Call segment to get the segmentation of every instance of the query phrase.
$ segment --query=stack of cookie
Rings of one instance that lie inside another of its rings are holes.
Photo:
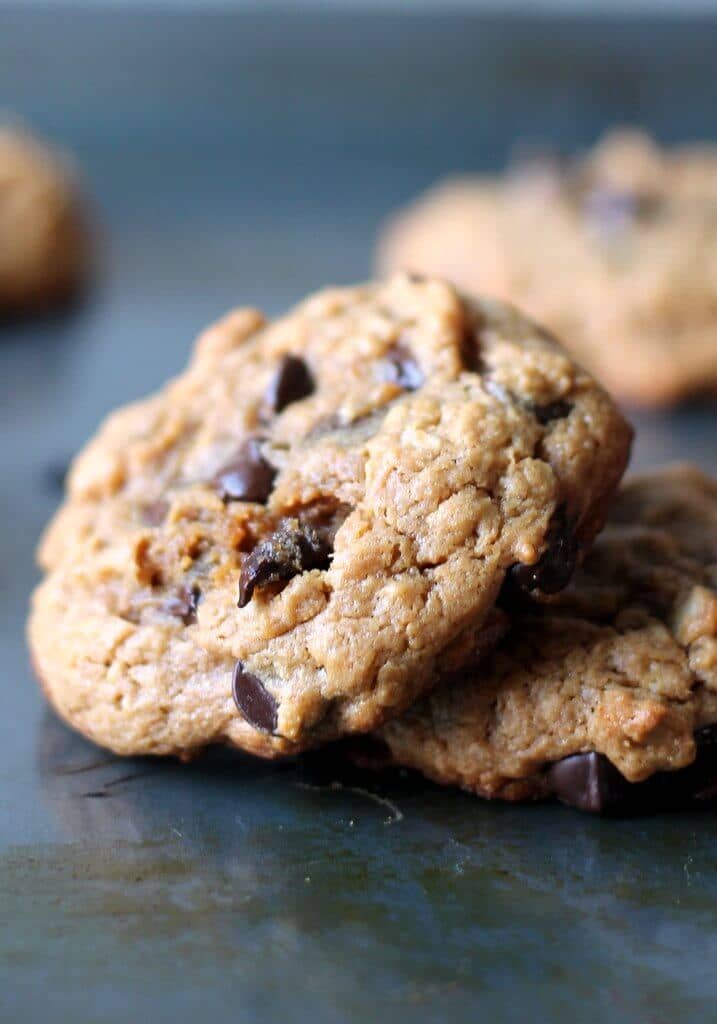
[[[264,757],[287,756],[350,736],[353,757],[414,767],[431,778],[491,797],[522,799],[553,795],[588,810],[704,794],[711,722],[717,722],[716,486],[693,469],[671,469],[630,483],[614,498],[628,459],[632,432],[611,399],[547,332],[501,303],[467,297],[442,280],[399,274],[384,283],[323,291],[272,324],[251,308],[234,312],[201,335],[188,370],[156,396],[113,414],[73,464],[66,501],[46,531],[39,553],[46,576],[34,595],[28,634],[37,675],[57,712],[87,737],[119,753],[189,756],[220,741]]]

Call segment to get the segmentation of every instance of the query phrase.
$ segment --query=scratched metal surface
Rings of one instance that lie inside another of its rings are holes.
[[[716,97],[715,23],[553,20],[208,18],[14,13],[0,11],[0,100],[71,144],[81,158],[104,223],[102,278],[90,302],[67,317],[3,329],[0,341],[0,633],[3,695],[0,742],[0,1020],[108,1024],[137,1020],[346,1021],[524,1020],[637,1022],[711,1019],[716,998],[717,818],[709,813],[616,822],[592,820],[558,807],[495,807],[412,780],[338,780],[329,767],[310,763],[275,767],[217,755],[192,766],[114,760],[68,732],[46,709],[29,672],[22,633],[36,537],[58,500],[57,469],[112,406],[146,392],[182,365],[195,331],[228,306],[249,300],[275,312],[321,283],[366,277],[376,223],[388,209],[445,170],[499,164],[515,134],[580,143],[613,119],[644,120],[669,139],[712,131]],[[664,417],[641,417],[635,461],[641,466],[687,455],[716,470],[717,414],[704,404]]]

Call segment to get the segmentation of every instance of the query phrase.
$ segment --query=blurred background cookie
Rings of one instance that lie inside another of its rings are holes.
[[[696,145],[664,150],[641,132],[624,130],[610,132],[587,154],[568,161],[551,152],[523,153],[501,177],[465,177],[442,182],[387,224],[380,243],[379,262],[382,270],[403,268],[445,276],[466,289],[485,291],[515,303],[568,339],[574,352],[620,399],[645,406],[670,404],[690,394],[717,390],[717,148]]]
[[[78,295],[87,278],[89,258],[88,232],[75,172],[67,158],[23,129],[0,125],[0,318],[25,314],[62,304]]]

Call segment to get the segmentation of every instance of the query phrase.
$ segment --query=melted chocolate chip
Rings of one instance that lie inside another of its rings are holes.
[[[640,783],[630,783],[604,755],[595,752],[573,755],[550,766],[546,774],[551,793],[564,803],[581,810],[599,814],[622,813],[646,813],[683,807],[693,802],[705,803],[717,799],[717,727],[708,727],[695,733],[696,755],[693,763],[679,770],[659,772]]]
[[[260,439],[253,437],[245,441],[233,458],[220,469],[212,481],[224,502],[237,500],[264,504],[271,493],[277,470],[262,456]]]
[[[268,692],[259,678],[245,669],[243,662],[237,661],[233,672],[232,687],[233,698],[237,707],[246,720],[252,725],[263,732],[274,734],[277,727],[277,704],[272,695]]]
[[[280,366],[270,384],[266,394],[266,403],[273,413],[278,413],[292,403],[305,398],[312,394],[315,389],[315,383],[310,371],[303,359],[292,355],[285,355],[282,360]]]
[[[201,589],[196,585],[190,588],[184,585],[179,588],[175,594],[167,599],[163,606],[164,611],[173,616],[180,619],[187,626],[197,622],[196,612],[201,595]]]
[[[509,590],[514,588],[526,594],[538,589],[545,594],[557,593],[567,585],[571,578],[577,561],[578,545],[564,508],[561,507],[555,514],[547,538],[548,548],[535,565],[516,563],[510,569],[506,580]]]
[[[291,519],[283,521],[272,536],[258,544],[244,560],[240,573],[238,607],[245,607],[251,599],[256,587],[269,583],[287,581],[295,576],[312,569],[328,569],[332,549],[332,539],[330,534],[325,534],[306,522]]]
[[[549,769],[547,775],[551,792],[564,803],[581,810],[596,813],[604,813],[611,807],[616,806],[624,800],[626,788],[631,785],[604,755],[593,752],[568,757],[552,765]]]
[[[566,418],[572,410],[572,404],[564,400],[559,399],[548,403],[542,404],[531,404],[530,409],[540,424],[545,425],[554,420]]]
[[[425,378],[418,363],[408,347],[401,342],[396,342],[386,353],[383,376],[385,380],[389,381],[408,391],[414,391],[421,387]]]
[[[144,506],[141,511],[143,522],[147,525],[156,527],[161,525],[165,519],[170,507],[168,502],[161,499]]]

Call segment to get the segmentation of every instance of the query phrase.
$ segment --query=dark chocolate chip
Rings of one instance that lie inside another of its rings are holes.
[[[545,594],[557,593],[565,587],[571,579],[577,561],[578,544],[564,508],[561,507],[555,514],[547,538],[547,549],[537,563],[533,565],[517,563],[510,568],[507,579],[508,589],[515,588],[524,593],[539,590]]]
[[[419,365],[408,347],[401,342],[396,342],[386,353],[383,376],[385,380],[389,381],[408,391],[417,390],[423,383],[425,378]]]
[[[187,626],[197,622],[196,612],[201,595],[201,589],[196,585],[192,586],[183,585],[178,588],[177,592],[164,602],[163,609],[169,614],[180,619]]]
[[[483,375],[488,372],[488,368],[481,354],[480,346],[479,327],[473,322],[467,324],[462,336],[460,349],[461,355],[461,359],[464,369],[469,372]]]
[[[277,727],[277,703],[258,677],[246,670],[242,661],[237,661],[233,672],[232,687],[233,698],[237,707],[246,720],[252,725],[263,732],[274,734]]]
[[[254,436],[245,441],[234,456],[218,471],[212,481],[223,501],[241,501],[265,503],[271,493],[277,470],[262,456],[260,440]]]
[[[162,524],[165,519],[170,507],[168,502],[161,499],[143,506],[141,512],[143,521],[147,525],[156,527]]]
[[[238,606],[245,607],[251,599],[256,587],[269,583],[286,581],[305,571],[328,568],[332,549],[328,538],[323,536],[311,525],[291,519],[283,521],[272,536],[258,544],[245,559],[240,572]]]
[[[282,360],[280,366],[270,384],[266,394],[266,404],[275,413],[279,413],[290,404],[305,398],[312,394],[315,388],[315,383],[310,371],[303,359],[292,355],[285,355]]]
[[[548,769],[547,776],[551,792],[564,803],[581,810],[600,814],[618,806],[626,799],[631,785],[604,755],[594,752],[572,755],[554,764]]]
[[[695,733],[696,757],[691,764],[679,770],[658,772],[641,782],[631,784],[605,756],[596,752],[574,755],[552,765],[546,773],[551,793],[563,802],[581,810],[597,813],[641,814],[685,807],[691,804],[713,802],[717,797],[717,728],[709,727]]]
[[[542,404],[534,403],[530,405],[530,409],[540,424],[545,425],[554,420],[566,418],[572,410],[572,404],[564,400],[559,399],[548,403]]]

